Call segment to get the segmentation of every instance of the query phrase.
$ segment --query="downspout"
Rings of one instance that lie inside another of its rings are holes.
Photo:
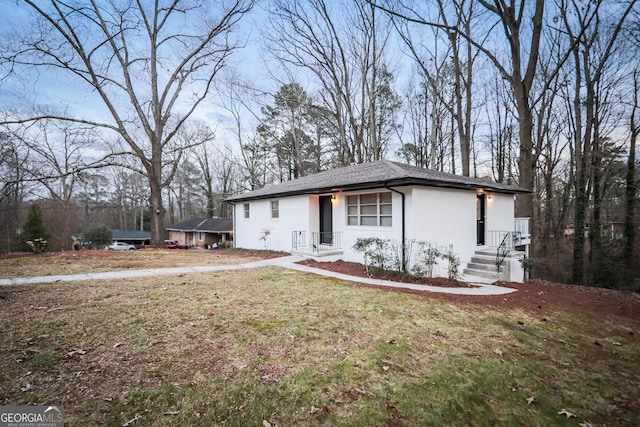
[[[234,202],[226,202],[230,204],[231,204],[233,208],[232,211],[232,219],[233,227],[232,225],[233,231],[233,244],[232,248],[235,249],[236,247],[236,235],[237,237],[236,230],[236,203]]]
[[[402,268],[402,272],[405,273],[407,272],[406,245],[406,231],[405,208],[405,197],[406,197],[405,193],[390,187],[385,184],[385,188],[391,191],[401,195],[402,205],[402,239],[401,246]]]

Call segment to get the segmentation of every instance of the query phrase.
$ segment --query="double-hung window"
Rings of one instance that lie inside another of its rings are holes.
[[[279,218],[279,201],[277,200],[275,201],[271,201],[271,218]]]
[[[392,225],[392,197],[391,192],[382,192],[378,193],[371,193],[352,195],[347,195],[347,225],[376,226],[388,227]]]
[[[243,205],[244,213],[244,217],[245,219],[249,219],[250,217],[250,204],[248,203],[244,203]]]

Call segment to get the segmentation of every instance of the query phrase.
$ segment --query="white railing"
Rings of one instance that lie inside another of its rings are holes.
[[[515,218],[514,223],[514,245],[519,246],[529,244],[531,243],[531,238],[529,226],[530,224],[530,218]]]
[[[488,234],[488,246],[492,248],[496,248],[503,247],[511,251],[514,247],[517,239],[516,234],[512,231],[490,230]]]
[[[530,233],[529,228],[530,218],[515,218],[514,223],[514,231],[524,237],[530,237]]]
[[[530,220],[529,218],[515,218],[514,223],[514,230],[489,230],[488,235],[488,246],[493,248],[504,247],[508,248],[510,250],[517,246],[527,245],[531,243],[531,239],[529,226]]]

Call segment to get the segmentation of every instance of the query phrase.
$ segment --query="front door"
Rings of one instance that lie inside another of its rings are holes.
[[[477,211],[477,245],[485,245],[485,227],[486,205],[486,194],[478,194],[476,203]]]
[[[319,196],[319,208],[320,210],[319,215],[320,225],[319,229],[320,233],[320,244],[332,244],[333,238],[332,231],[332,203],[331,196]]]

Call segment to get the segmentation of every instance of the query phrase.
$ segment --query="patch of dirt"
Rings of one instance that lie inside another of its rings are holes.
[[[492,307],[506,311],[514,309],[520,309],[537,317],[542,321],[547,321],[554,310],[565,310],[569,312],[579,312],[601,319],[625,319],[634,323],[640,323],[640,294],[628,291],[556,283],[540,280],[530,280],[524,283],[510,282],[494,282],[495,285],[517,289],[519,291],[506,295],[484,296],[471,296],[419,291],[400,288],[380,288],[383,290],[410,294],[480,306]],[[362,264],[350,262],[318,262],[306,259],[302,264],[360,277],[368,277]],[[375,277],[387,280],[426,284],[433,286],[452,287],[457,286],[450,280],[445,278],[427,279],[416,281],[406,277],[401,280],[396,279],[401,276],[396,273]],[[376,286],[362,284],[358,286]],[[639,331],[629,333],[640,333]]]
[[[289,254],[275,251],[259,250],[229,249],[210,250],[196,249],[181,250],[177,249],[160,249],[148,248],[135,251],[119,251],[99,250],[95,249],[75,251],[45,252],[37,254],[29,252],[20,252],[0,253],[0,259],[30,258],[52,260],[74,260],[87,258],[88,259],[101,259],[107,257],[118,259],[133,254],[147,254],[156,256],[160,253],[165,254],[170,254],[179,256],[180,254],[191,255],[197,253],[201,255],[236,256],[253,257],[261,259],[270,259],[284,256]]]
[[[268,251],[256,251],[229,249],[210,250],[196,249],[183,250],[175,249],[157,249],[152,248],[132,251],[89,250],[54,252],[50,252],[38,254],[28,253],[13,253],[0,255],[0,277],[19,277],[76,274],[94,272],[188,266],[235,264],[283,256],[282,252]]]
[[[442,287],[475,287],[468,283],[441,277],[430,278],[426,277],[418,277],[412,276],[395,271],[381,271],[372,276],[368,275],[364,265],[359,263],[342,261],[328,262],[320,262],[309,259],[298,262],[300,264],[316,268],[324,269],[349,275],[360,277],[370,277],[376,279],[386,280],[404,283],[409,283],[433,286]]]

